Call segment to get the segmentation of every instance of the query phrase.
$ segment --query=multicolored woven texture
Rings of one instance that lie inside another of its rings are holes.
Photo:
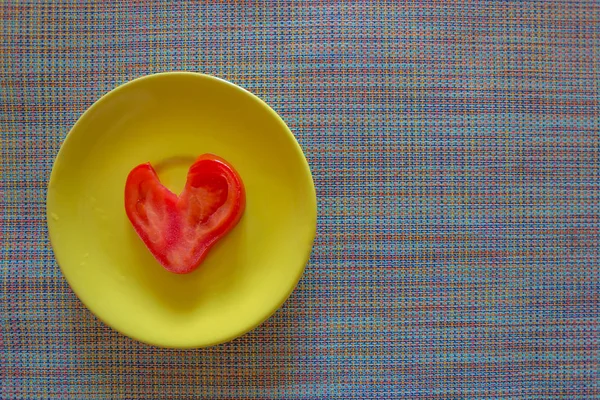
[[[600,4],[596,1],[265,1],[155,2],[101,1],[95,2],[4,1],[0,6],[0,229],[0,399],[20,399],[600,399],[600,150]],[[136,76],[171,70],[200,71],[230,80],[262,97],[285,119],[302,146],[313,169],[319,200],[318,236],[304,278],[290,300],[264,325],[234,342],[205,350],[181,351],[152,348],[119,335],[95,319],[70,290],[54,260],[45,223],[45,193],[51,167],[62,141],[79,116],[101,95]]]

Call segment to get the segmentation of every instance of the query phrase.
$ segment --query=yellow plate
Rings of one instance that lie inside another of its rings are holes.
[[[48,228],[56,259],[71,287],[85,305],[106,324],[135,339],[161,347],[204,347],[228,341],[254,328],[279,308],[295,287],[309,258],[316,229],[316,194],[308,164],[295,138],[280,117],[266,104],[250,93],[228,82],[202,74],[174,72],[147,76],[122,85],[101,98],[85,112],[69,133],[57,156],[49,182],[47,201]],[[183,188],[187,171],[196,157],[204,153],[213,153],[228,160],[240,174],[246,187],[247,206],[240,223],[213,248],[206,259],[195,272],[185,275],[170,274],[157,263],[133,229],[124,211],[124,188],[126,177],[134,166],[148,161],[155,165],[163,183],[177,193]]]

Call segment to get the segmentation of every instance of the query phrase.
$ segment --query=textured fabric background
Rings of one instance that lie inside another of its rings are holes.
[[[0,399],[359,399],[600,399],[600,259],[599,255],[600,109],[600,4],[596,1],[489,2],[443,1],[283,1],[253,2],[228,0],[197,3],[103,2],[11,1],[0,4],[0,229]],[[285,119],[304,149],[313,171],[319,199],[318,234],[310,263],[297,290],[280,311],[259,329],[231,343],[205,350],[183,351],[156,349],[122,337],[95,319],[73,295],[54,261],[45,224],[45,190],[53,160],[70,127],[95,100],[121,83],[142,75],[169,70],[200,71],[230,80],[261,96]]]

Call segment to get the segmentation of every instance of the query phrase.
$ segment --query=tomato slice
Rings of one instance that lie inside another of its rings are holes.
[[[211,154],[204,154],[198,158],[189,170],[185,187],[182,193],[178,196],[162,185],[155,170],[150,163],[141,164],[133,169],[128,176],[125,189],[125,209],[128,217],[137,233],[154,256],[167,270],[180,274],[189,273],[196,269],[206,256],[213,245],[230,231],[239,221],[245,208],[245,192],[241,178],[231,165],[221,158]]]

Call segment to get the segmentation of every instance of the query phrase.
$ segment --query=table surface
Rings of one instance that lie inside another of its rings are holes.
[[[596,1],[260,1],[228,1],[194,3],[11,1],[0,4],[0,319],[0,399],[220,399],[408,398],[413,399],[600,399],[600,259],[599,255],[600,109],[600,4]],[[318,234],[305,275],[291,298],[268,322],[236,341],[210,349],[185,351],[153,348],[120,335],[96,320],[72,293],[56,265],[48,239],[45,218],[45,194],[52,163],[70,127],[97,98],[118,85],[141,75],[172,70],[200,71],[229,80],[261,96],[283,117],[304,149],[314,175],[319,204]]]

